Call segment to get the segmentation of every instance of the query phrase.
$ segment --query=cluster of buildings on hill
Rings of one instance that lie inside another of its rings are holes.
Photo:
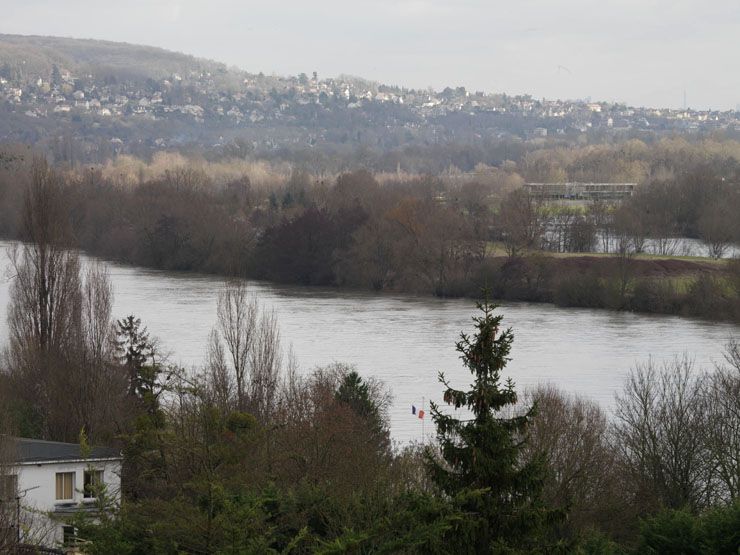
[[[515,137],[525,140],[545,140],[549,137],[593,132],[614,133],[644,130],[663,132],[723,129],[740,130],[740,113],[733,111],[708,111],[638,108],[615,103],[535,99],[529,96],[511,96],[468,91],[461,87],[441,91],[408,89],[386,86],[351,77],[324,79],[313,76],[280,77],[231,72],[227,81],[206,71],[193,71],[185,75],[171,74],[167,78],[131,80],[80,75],[54,67],[50,75],[25,75],[21,77],[0,71],[0,110],[24,116],[30,120],[75,121],[95,127],[113,122],[178,121],[191,125],[232,130],[254,128],[299,127],[315,131],[319,139],[331,136],[331,129],[373,127],[381,130],[433,128],[433,137],[441,141],[458,138],[466,132],[476,136]],[[341,141],[356,139],[351,133]]]

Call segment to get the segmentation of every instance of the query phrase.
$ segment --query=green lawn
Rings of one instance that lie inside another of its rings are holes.
[[[707,257],[695,256],[659,255],[646,253],[642,253],[634,256],[635,259],[646,260],[681,260],[713,265],[719,267],[724,264],[727,260],[718,260]],[[608,258],[617,256],[613,253],[578,252],[570,253],[561,253],[549,251],[537,250],[530,250],[525,254],[538,254],[550,256],[557,258],[589,257],[602,258]],[[502,242],[495,241],[487,242],[487,256],[504,256],[507,254]]]

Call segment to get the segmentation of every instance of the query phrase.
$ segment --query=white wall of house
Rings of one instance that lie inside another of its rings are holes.
[[[21,499],[21,505],[25,520],[32,523],[32,528],[28,533],[30,539],[40,540],[44,545],[53,545],[62,542],[64,522],[55,519],[50,519],[47,513],[53,513],[59,505],[94,503],[94,499],[85,499],[83,492],[84,476],[85,471],[90,469],[102,472],[107,495],[116,502],[120,502],[121,460],[92,460],[27,463],[22,463],[15,468],[18,478],[18,491],[28,490]],[[56,473],[74,473],[72,499],[57,500],[56,495]]]

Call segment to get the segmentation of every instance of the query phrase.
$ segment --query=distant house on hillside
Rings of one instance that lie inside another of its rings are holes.
[[[51,547],[64,544],[74,536],[74,529],[68,525],[68,519],[80,510],[94,515],[97,511],[100,492],[105,492],[106,498],[115,504],[120,504],[120,483],[122,456],[118,450],[104,447],[94,447],[87,453],[82,453],[79,444],[65,443],[19,438],[6,437],[3,442],[2,457],[0,464],[0,510],[5,518],[0,518],[0,526],[11,528],[14,535],[23,543],[32,543]]]

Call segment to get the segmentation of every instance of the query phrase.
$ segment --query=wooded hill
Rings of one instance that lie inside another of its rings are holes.
[[[224,64],[156,47],[117,42],[75,38],[0,34],[0,67],[6,65],[30,78],[42,75],[51,75],[54,66],[78,76],[92,74],[99,80],[114,79],[141,82],[151,79],[158,80],[169,78],[174,74],[187,75],[193,72],[201,73],[206,72],[226,80],[238,79],[237,70],[229,70]]]

